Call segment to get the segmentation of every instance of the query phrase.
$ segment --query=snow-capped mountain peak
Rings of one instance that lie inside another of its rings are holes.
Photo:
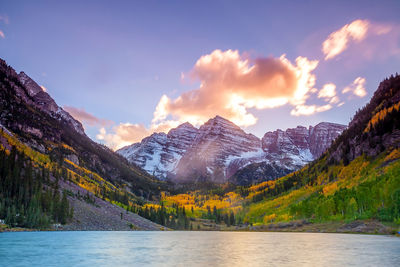
[[[139,143],[132,144],[117,151],[130,161],[144,168],[147,172],[156,176],[161,179],[169,178],[178,182],[192,182],[205,181],[224,182],[234,176],[234,183],[240,183],[235,175],[238,171],[254,164],[264,164],[275,171],[269,176],[262,179],[278,178],[277,176],[297,169],[320,156],[337,136],[344,130],[345,126],[332,123],[321,123],[313,127],[308,128],[301,126],[284,131],[278,130],[266,133],[262,139],[245,132],[235,124],[220,116],[216,116],[202,125],[198,129],[189,123],[184,123],[166,133],[157,133],[145,138]]]

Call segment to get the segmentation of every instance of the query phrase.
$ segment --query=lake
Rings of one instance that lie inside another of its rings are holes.
[[[180,231],[168,232],[29,232],[7,233],[0,233],[0,266],[128,266],[364,266],[399,266],[400,260],[400,238],[389,236],[315,233],[282,233],[260,232],[184,232]]]

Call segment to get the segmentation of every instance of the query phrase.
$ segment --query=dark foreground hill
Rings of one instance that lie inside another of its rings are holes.
[[[140,205],[158,195],[165,185],[139,168],[127,162],[124,158],[102,145],[95,143],[85,135],[82,125],[60,107],[55,102],[40,86],[24,73],[17,74],[5,61],[0,60],[0,150],[1,154],[0,219],[4,219],[10,225],[34,228],[47,228],[53,224],[73,223],[75,229],[127,229],[131,228],[154,229],[159,228],[150,222],[134,214],[125,215],[126,210],[133,210],[134,205]]]

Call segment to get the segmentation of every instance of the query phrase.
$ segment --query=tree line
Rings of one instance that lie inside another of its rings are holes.
[[[0,149],[0,219],[4,219],[6,224],[12,227],[42,228],[40,229],[48,228],[55,223],[66,224],[73,215],[73,209],[69,204],[66,191],[60,192],[58,184],[58,179],[52,178],[49,170],[43,167],[34,167],[33,163],[24,153],[19,151],[13,146],[9,151],[5,149]]]

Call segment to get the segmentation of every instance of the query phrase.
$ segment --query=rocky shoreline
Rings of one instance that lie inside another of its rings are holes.
[[[395,235],[400,236],[400,228],[392,225],[386,225],[378,221],[372,220],[359,220],[350,222],[311,223],[305,220],[303,221],[284,222],[266,225],[258,225],[252,226],[248,225],[225,227],[221,227],[221,225],[211,225],[207,228],[203,228],[199,231],[226,231],[249,232],[295,232],[318,233],[341,233],[362,234]],[[83,223],[75,221],[69,224],[57,227],[57,229],[41,229],[15,228],[8,228],[5,224],[0,225],[0,232],[23,232],[46,231],[167,231],[172,230],[149,221],[133,213],[125,214],[125,219],[115,223],[110,221],[109,223],[100,222],[92,224],[87,221]],[[135,222],[134,226],[129,226],[129,222]]]
[[[299,232],[322,233],[342,233],[365,234],[370,234],[391,235],[398,234],[400,230],[398,227],[382,224],[384,223],[374,220],[358,220],[350,222],[338,222],[316,223],[312,223],[304,220],[302,221],[284,222],[266,225],[262,225],[241,227],[235,227],[234,231],[238,231],[281,232]]]

